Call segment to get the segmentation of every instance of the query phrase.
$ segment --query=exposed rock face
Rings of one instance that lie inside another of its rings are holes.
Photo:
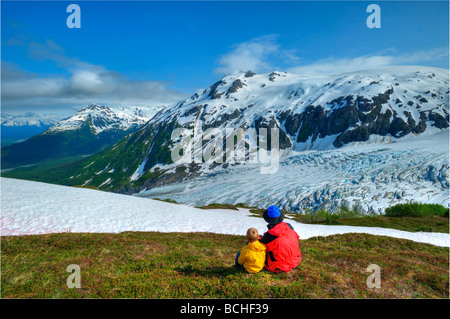
[[[239,90],[238,89],[243,87],[243,83],[238,79],[234,81],[232,85],[228,90],[227,93],[227,97],[230,94],[235,93]]]
[[[448,113],[446,118],[439,114],[432,111],[419,111],[419,121],[417,122],[413,119],[410,112],[404,110],[403,115],[407,117],[406,121],[398,116],[397,112],[391,109],[387,109],[383,108],[383,104],[388,104],[394,90],[390,89],[374,97],[370,100],[361,96],[355,98],[351,95],[333,100],[330,104],[336,105],[341,107],[329,110],[324,110],[322,106],[311,106],[306,107],[304,112],[299,114],[293,114],[289,111],[285,112],[280,115],[280,121],[285,121],[285,126],[286,132],[292,137],[297,136],[297,142],[306,142],[310,137],[313,143],[318,138],[323,138],[330,135],[338,135],[332,144],[336,147],[340,147],[351,142],[361,142],[368,141],[370,136],[374,134],[384,136],[388,134],[396,138],[400,138],[411,133],[418,134],[423,133],[427,126],[425,121],[430,121],[432,125],[440,129],[449,128],[449,122]]]
[[[254,73],[251,71],[247,71],[244,76],[245,77],[247,78],[252,77],[257,74],[255,73]]]
[[[219,81],[217,82],[211,86],[209,96],[212,99],[220,99],[221,97],[224,93],[218,93],[217,88],[219,85],[223,84],[223,81]]]

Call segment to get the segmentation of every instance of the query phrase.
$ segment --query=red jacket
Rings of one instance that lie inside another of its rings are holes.
[[[265,268],[272,272],[288,272],[292,269],[298,266],[301,261],[301,253],[299,247],[299,237],[291,225],[284,222],[281,222],[266,232],[260,241],[266,245],[267,254]]]

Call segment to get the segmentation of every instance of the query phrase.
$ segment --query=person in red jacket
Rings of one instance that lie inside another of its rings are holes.
[[[267,223],[268,230],[259,241],[266,245],[266,250],[267,254],[266,259],[265,268],[270,271],[275,273],[282,272],[288,272],[299,265],[301,261],[301,254],[299,246],[299,236],[290,224],[283,221],[284,215],[278,208],[277,206],[272,205],[262,214]]]

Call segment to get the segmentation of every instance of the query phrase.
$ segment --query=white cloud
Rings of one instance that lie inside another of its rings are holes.
[[[20,111],[19,109],[30,110],[30,108],[44,106],[48,109],[55,110],[61,108],[77,109],[89,103],[96,102],[112,106],[143,105],[159,105],[173,103],[184,97],[180,92],[168,88],[169,83],[161,81],[133,80],[123,76],[100,65],[96,65],[65,55],[63,49],[50,39],[43,43],[27,42],[29,56],[38,61],[50,60],[56,64],[63,72],[57,75],[43,76],[22,70],[17,65],[2,60],[2,109]]]
[[[401,64],[412,63],[434,62],[447,61],[448,63],[449,55],[449,48],[447,47],[445,48],[439,48],[424,50],[416,51],[409,54],[397,55],[399,56],[395,57],[396,63],[403,63]]]
[[[246,71],[250,70],[254,72],[265,72],[273,70],[273,65],[268,61],[273,57],[285,57],[286,59],[295,60],[296,58],[293,53],[293,51],[283,50],[280,49],[280,45],[276,41],[276,35],[265,35],[245,42],[234,45],[232,51],[219,58],[218,62],[221,66],[213,70],[217,74],[226,74],[238,71]]]
[[[248,41],[236,44],[233,46],[231,51],[221,56],[218,60],[219,67],[214,70],[216,74],[226,74],[238,71],[245,71],[249,70],[260,73],[280,70],[307,75],[311,75],[349,72],[368,69],[374,69],[397,65],[411,64],[436,66],[448,63],[448,48],[440,48],[418,51],[409,53],[399,54],[395,49],[391,48],[382,52],[354,57],[336,58],[331,56],[325,59],[321,59],[311,63],[298,65],[303,59],[296,55],[296,51],[291,49],[284,49],[277,41],[277,35],[265,35]],[[278,63],[284,65],[284,68],[276,65]]]
[[[380,68],[392,65],[394,59],[389,56],[363,56],[361,57],[337,59],[331,58],[322,60],[309,64],[290,68],[286,71],[293,73],[308,75],[351,72],[359,70]]]
[[[307,75],[338,73],[342,73],[363,70],[375,69],[380,68],[398,65],[405,65],[412,64],[423,65],[427,62],[437,62],[448,61],[448,48],[437,48],[439,49],[434,49],[418,51],[407,54],[392,55],[366,55],[357,57],[336,59],[337,58],[331,58],[320,60],[310,64],[303,65],[292,67],[286,70],[289,72]]]
[[[115,78],[106,72],[96,72],[89,70],[78,70],[73,73],[68,82],[70,89],[75,93],[88,96],[95,95],[105,94],[113,92],[117,85],[120,80]]]

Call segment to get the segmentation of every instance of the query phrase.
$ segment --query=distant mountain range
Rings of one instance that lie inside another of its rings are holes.
[[[155,114],[162,107],[148,108],[141,107],[115,108],[94,104],[90,104],[72,116],[63,120],[51,119],[38,115],[33,119],[34,113],[28,113],[22,116],[14,117],[6,116],[2,126],[7,127],[15,126],[40,127],[48,127],[45,131],[24,141],[2,148],[2,168],[7,168],[38,163],[45,160],[76,156],[93,154],[113,144],[125,136],[135,131]]]
[[[1,115],[1,147],[16,143],[43,132],[57,122],[62,119],[62,116],[51,114],[44,114],[29,112],[18,115],[14,115],[3,113]]]
[[[1,125],[5,127],[18,127],[29,126],[44,127],[51,126],[61,120],[63,118],[59,115],[51,114],[44,114],[31,112],[27,112],[19,115],[14,115],[3,113],[1,115]]]

